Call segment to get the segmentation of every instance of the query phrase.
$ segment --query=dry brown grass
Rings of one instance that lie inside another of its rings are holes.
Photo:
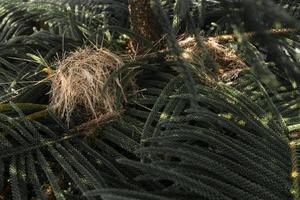
[[[218,42],[218,40],[212,38],[208,38],[205,42],[205,45],[214,57],[216,61],[220,66],[220,68],[226,70],[224,71],[235,69],[247,68],[247,66],[244,62],[237,54],[234,50],[227,47]]]
[[[220,75],[222,79],[228,79],[227,75],[228,76],[231,76],[231,74],[238,73],[244,69],[247,69],[248,67],[245,63],[234,50],[222,44],[221,43],[217,38],[212,37],[210,38],[204,38],[203,43],[203,44],[206,48],[207,52],[211,55],[213,60],[215,61],[219,68],[219,75]],[[197,50],[197,42],[196,42],[194,37],[184,37],[179,39],[179,44],[184,50],[182,57],[189,60],[193,60],[193,54],[197,54],[204,55],[200,50]]]
[[[79,109],[79,111],[86,114],[87,113],[96,118],[102,115],[116,112],[115,102],[117,98],[115,94],[118,87],[122,90],[119,79],[117,77],[108,87],[105,92],[103,87],[112,71],[121,66],[123,62],[121,58],[105,49],[98,49],[87,47],[86,48],[77,50],[65,58],[57,62],[57,69],[54,73],[51,78],[52,83],[51,88],[51,93],[50,108],[68,123],[73,112]]]

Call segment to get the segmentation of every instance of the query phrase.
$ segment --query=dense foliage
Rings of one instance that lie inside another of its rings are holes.
[[[299,199],[298,176],[298,140],[300,128],[300,62],[299,1],[242,0],[150,0],[153,16],[163,32],[162,50],[157,47],[156,41],[149,41],[130,28],[128,0],[81,0],[49,1],[35,0],[27,1],[13,0],[7,1],[1,0],[0,5],[0,149],[0,199],[76,199],[135,200],[236,199],[266,200]],[[86,46],[104,47],[126,58],[123,65],[112,73],[107,84],[116,77],[122,77],[122,86],[128,93],[125,103],[120,89],[116,91],[117,105],[120,109],[119,117],[90,125],[83,113],[74,113],[69,125],[49,108],[50,75],[58,68],[56,59],[62,59],[71,52]],[[233,51],[249,68],[226,70],[205,45],[206,38],[220,39],[223,46]],[[182,56],[186,50],[177,43],[180,37],[194,37],[193,44],[197,50],[193,52],[192,59]],[[132,55],[127,46],[132,40],[146,44],[150,51],[141,55]],[[229,79],[221,79],[224,72],[230,75]]]

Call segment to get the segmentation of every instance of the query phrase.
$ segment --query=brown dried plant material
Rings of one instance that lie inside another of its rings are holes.
[[[227,73],[232,73],[233,71],[240,72],[242,68],[243,69],[247,69],[248,67],[245,63],[237,54],[234,50],[220,43],[217,38],[204,38],[203,44],[207,51],[212,57],[213,60],[215,61],[219,68],[219,75],[224,78],[226,78]],[[190,60],[193,58],[193,54],[198,54],[202,55],[203,53],[198,50],[197,49],[197,42],[196,42],[194,37],[188,37],[179,40],[179,45],[184,49],[183,54],[183,58]]]
[[[234,50],[227,47],[219,43],[217,40],[213,39],[209,39],[205,41],[205,45],[212,54],[216,61],[220,66],[220,68],[225,70],[226,72],[226,69],[229,70],[240,68],[247,68],[247,66],[241,59]]]
[[[202,44],[199,45],[198,41],[196,41],[195,37],[187,35],[183,35],[178,38],[178,43],[182,50],[182,54],[181,55],[182,59],[186,60],[190,62],[200,63],[209,69],[213,69],[215,65],[217,68],[218,77],[224,82],[228,84],[232,84],[232,81],[236,79],[242,71],[250,68],[247,65],[233,48],[231,48],[223,43],[222,41],[219,41],[217,37],[212,37],[202,38]],[[208,74],[202,74],[202,82],[211,86],[216,84],[215,79]]]
[[[83,113],[92,115],[96,118],[109,113],[115,113],[117,108],[115,107],[116,95],[116,91],[119,87],[122,90],[119,78],[114,79],[113,83],[107,86],[109,87],[104,92],[104,87],[112,71],[120,67],[123,63],[122,59],[117,55],[112,53],[105,49],[98,49],[87,47],[83,49],[79,49],[63,59],[57,62],[57,69],[54,73],[51,78],[52,83],[51,88],[51,97],[49,107],[68,123],[73,112],[78,109]]]

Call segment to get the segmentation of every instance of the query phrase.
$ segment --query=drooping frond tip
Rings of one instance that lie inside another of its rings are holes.
[[[97,49],[89,47],[85,47],[84,49],[80,49],[72,53],[65,58],[57,62],[57,69],[51,79],[52,83],[51,88],[51,98],[49,106],[56,113],[63,118],[69,123],[71,115],[75,110],[80,109],[80,112],[84,112],[95,117],[110,113],[116,112],[115,102],[116,100],[116,91],[118,87],[122,90],[119,78],[115,78],[112,84],[108,85],[107,89],[104,92],[104,87],[111,72],[121,66],[123,63],[122,59],[118,56],[105,49]]]

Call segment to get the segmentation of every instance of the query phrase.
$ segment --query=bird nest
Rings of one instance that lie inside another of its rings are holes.
[[[98,49],[87,47],[86,48],[75,51],[65,58],[57,62],[57,69],[51,78],[52,85],[51,86],[51,91],[50,108],[61,117],[65,119],[69,123],[72,115],[75,110],[92,116],[97,117],[111,113],[117,112],[116,103],[116,93],[118,89],[122,89],[119,78],[114,79],[111,84],[107,85],[106,90],[104,87],[112,71],[124,64],[121,58],[105,49]]]
[[[231,48],[227,46],[222,44],[217,38],[211,37],[203,39],[203,45],[207,52],[203,52],[203,49],[198,50],[197,43],[194,37],[184,37],[179,40],[179,44],[182,49],[184,49],[183,55],[182,55],[184,59],[191,60],[193,59],[193,54],[203,55],[201,57],[206,57],[205,53],[209,53],[209,54],[214,61],[218,68],[218,75],[226,82],[232,78],[236,76],[243,70],[249,68],[245,62],[242,59],[236,52],[236,51]],[[207,63],[210,64],[212,63]]]

